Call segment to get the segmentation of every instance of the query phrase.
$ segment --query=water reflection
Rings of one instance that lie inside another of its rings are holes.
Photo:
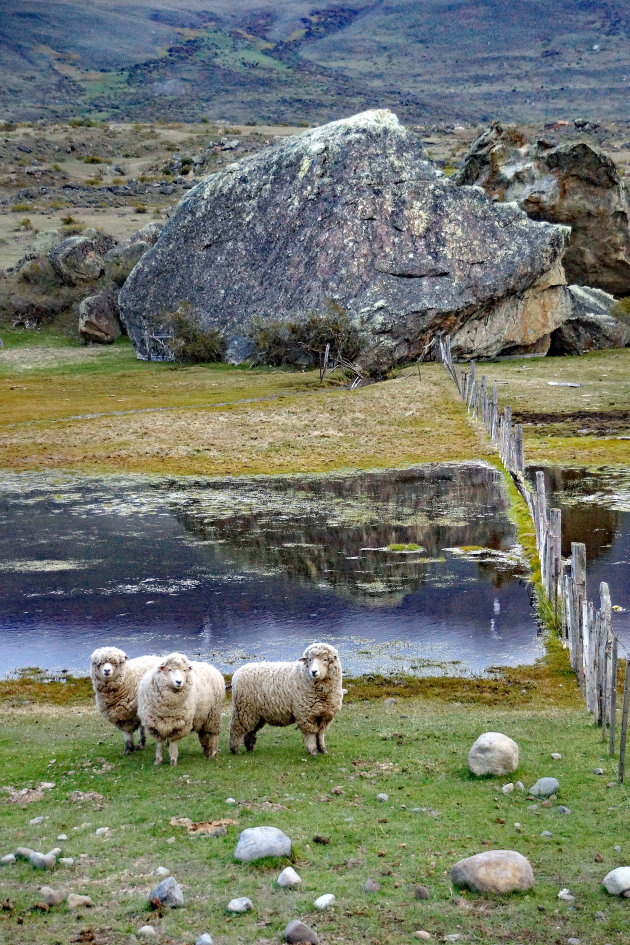
[[[0,674],[25,665],[85,672],[91,649],[108,641],[124,647],[131,655],[180,649],[230,670],[246,659],[296,656],[312,639],[327,638],[340,648],[346,671],[434,671],[433,661],[445,672],[482,671],[486,666],[533,661],[540,653],[525,571],[506,512],[507,500],[499,473],[485,464],[445,464],[394,472],[327,477],[260,478],[247,480],[177,480],[126,478],[55,478],[38,475],[6,476],[0,483],[0,523],[4,538],[0,552]]]
[[[613,626],[626,646],[630,650],[630,470],[618,467],[591,470],[580,468],[544,467],[545,481],[551,505],[562,509],[562,554],[566,557],[570,556],[572,542],[583,542],[586,547],[588,596],[599,605],[599,584],[605,580],[609,585],[613,604],[617,608],[613,613]],[[536,466],[528,470],[529,479],[534,483]]]

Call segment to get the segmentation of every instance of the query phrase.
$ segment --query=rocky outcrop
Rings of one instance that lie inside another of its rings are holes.
[[[70,237],[60,243],[51,250],[48,256],[51,265],[60,282],[66,285],[72,286],[85,282],[91,282],[100,278],[105,273],[105,265],[104,256],[116,241],[106,234],[93,230],[84,230],[81,236]]]
[[[113,246],[105,255],[105,262],[111,267],[115,267],[120,270],[122,281],[126,278],[140,258],[156,243],[162,228],[161,224],[153,222],[146,225],[126,240]]]
[[[612,160],[598,147],[583,140],[556,145],[542,139],[530,144],[515,127],[496,123],[473,144],[453,180],[460,185],[479,185],[496,201],[516,202],[532,219],[568,225],[572,228],[571,238],[562,262],[569,281],[598,288],[617,296],[630,296],[630,206],[627,186],[620,177]]]
[[[256,354],[251,325],[255,319],[301,322],[333,303],[345,311],[361,337],[360,363],[372,371],[419,355],[437,328],[455,334],[471,323],[454,348],[455,353],[474,354],[480,324],[491,326],[483,341],[484,353],[493,355],[518,345],[530,346],[551,333],[567,315],[559,287],[565,283],[560,262],[570,232],[564,227],[532,223],[514,203],[494,205],[479,188],[457,187],[424,158],[421,142],[388,111],[371,111],[299,134],[208,177],[185,196],[167,222],[156,245],[140,261],[120,292],[121,317],[140,357],[163,357],[164,341],[173,330],[171,314],[183,311],[205,332],[220,330],[228,340],[228,358],[237,362]]]
[[[593,350],[630,346],[630,322],[617,317],[612,313],[615,302],[614,297],[600,290],[574,285],[568,287],[571,304],[571,313],[568,319],[551,334],[549,353],[553,355],[578,355]]]
[[[111,286],[97,294],[83,299],[79,306],[79,316],[78,331],[81,342],[85,344],[112,344],[122,333],[117,296],[119,292]]]

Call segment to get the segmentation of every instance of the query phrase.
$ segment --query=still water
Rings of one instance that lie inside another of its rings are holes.
[[[405,470],[334,476],[220,480],[198,479],[57,477],[33,474],[0,476],[0,598],[0,676],[28,666],[86,674],[92,649],[105,644],[119,645],[131,655],[180,649],[192,658],[208,659],[226,672],[251,659],[295,658],[309,642],[322,638],[339,647],[345,672],[479,673],[491,666],[533,662],[542,652],[524,563],[507,512],[507,499],[501,476],[490,466],[476,463],[423,466]]]
[[[571,542],[582,542],[586,545],[587,565],[587,590],[589,599],[598,607],[600,602],[599,587],[602,580],[608,583],[614,610],[612,616],[613,628],[626,648],[630,652],[630,470],[617,467],[603,468],[595,471],[576,468],[544,467],[545,479],[550,505],[562,509],[562,554],[567,557],[571,555]],[[528,471],[530,479],[535,480],[535,472],[533,468]]]

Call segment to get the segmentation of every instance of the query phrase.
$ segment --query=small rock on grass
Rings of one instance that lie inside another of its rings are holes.
[[[22,859],[29,860],[30,856],[34,851],[30,848],[24,847],[19,847],[15,850],[14,854],[17,859]]]
[[[417,884],[414,888],[414,892],[415,898],[421,900],[425,900],[430,898],[430,890],[425,886],[421,884]]]
[[[74,858],[70,857],[60,857],[58,860],[58,864],[64,867],[72,867],[74,864]]]
[[[561,760],[562,756],[561,753],[557,752],[552,752],[550,757],[554,760]]]
[[[292,843],[289,837],[280,829],[272,826],[261,826],[244,829],[239,836],[238,842],[234,852],[234,858],[242,862],[248,862],[270,856],[290,856],[292,851]]]
[[[304,923],[299,920],[292,920],[287,925],[284,932],[285,940],[290,945],[319,945],[319,938],[316,932]]]
[[[336,901],[334,894],[324,894],[316,899],[313,904],[316,909],[321,910],[325,910],[332,907]]]
[[[149,901],[157,899],[166,906],[177,907],[182,906],[184,902],[183,891],[173,876],[169,876],[160,883],[154,889],[149,896]]]
[[[277,878],[277,884],[281,887],[292,887],[301,883],[301,878],[293,868],[289,866],[284,869]]]
[[[431,939],[431,935],[428,931],[424,930],[419,930],[414,932],[414,937],[419,940],[425,941],[429,941]]]
[[[32,850],[28,858],[32,865],[37,868],[47,870],[51,869],[56,865],[57,859],[55,855],[51,854],[43,854]]]
[[[370,877],[365,883],[363,888],[366,893],[376,892],[381,889],[381,884],[377,881]]]
[[[385,802],[389,799],[387,794],[383,792],[376,795],[376,800],[380,802]]]
[[[153,926],[149,925],[144,925],[138,929],[136,934],[141,938],[145,940],[149,940],[157,938],[158,934],[157,930]]]
[[[0,864],[5,865],[11,865],[16,863],[16,856],[13,854],[7,854],[0,859]]]
[[[630,890],[630,865],[623,867],[618,867],[609,872],[603,879],[603,884],[607,892],[612,895],[624,895],[627,890]]]
[[[534,886],[534,876],[531,865],[523,855],[515,851],[505,850],[490,850],[461,860],[451,868],[450,877],[454,885],[468,888],[476,892],[506,893],[516,891],[527,891]]]
[[[557,812],[560,814],[565,815],[571,814],[571,809],[563,805],[559,805],[557,808]]]
[[[45,904],[49,906],[59,905],[65,900],[66,895],[63,891],[54,889],[54,888],[47,886],[42,886],[39,891]]]
[[[161,877],[166,877],[170,875],[170,870],[162,866],[159,866],[155,869],[154,874]]]
[[[552,777],[544,777],[538,779],[536,783],[531,787],[529,793],[535,797],[539,797],[542,796],[547,797],[557,792],[560,786],[558,780]]]
[[[249,898],[245,897],[238,897],[230,901],[227,906],[227,911],[234,913],[243,913],[253,909],[253,904]]]
[[[213,939],[209,933],[204,933],[196,941],[195,945],[213,945]]]
[[[75,910],[82,908],[89,908],[95,905],[89,896],[74,893],[70,893],[67,898],[67,902],[68,908]]]

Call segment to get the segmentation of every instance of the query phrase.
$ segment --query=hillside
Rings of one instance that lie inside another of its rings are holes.
[[[129,6],[120,0],[67,0],[46,5],[32,0],[16,0],[3,14],[0,30],[0,113],[10,120],[57,119],[86,115],[111,120],[198,120],[203,117],[245,122],[322,122],[374,106],[393,108],[404,122],[431,121],[544,120],[562,117],[625,118],[630,70],[630,10],[623,0],[557,0],[523,0],[517,5],[498,0],[357,0],[350,4],[277,0],[169,0],[159,5],[141,0]]]

